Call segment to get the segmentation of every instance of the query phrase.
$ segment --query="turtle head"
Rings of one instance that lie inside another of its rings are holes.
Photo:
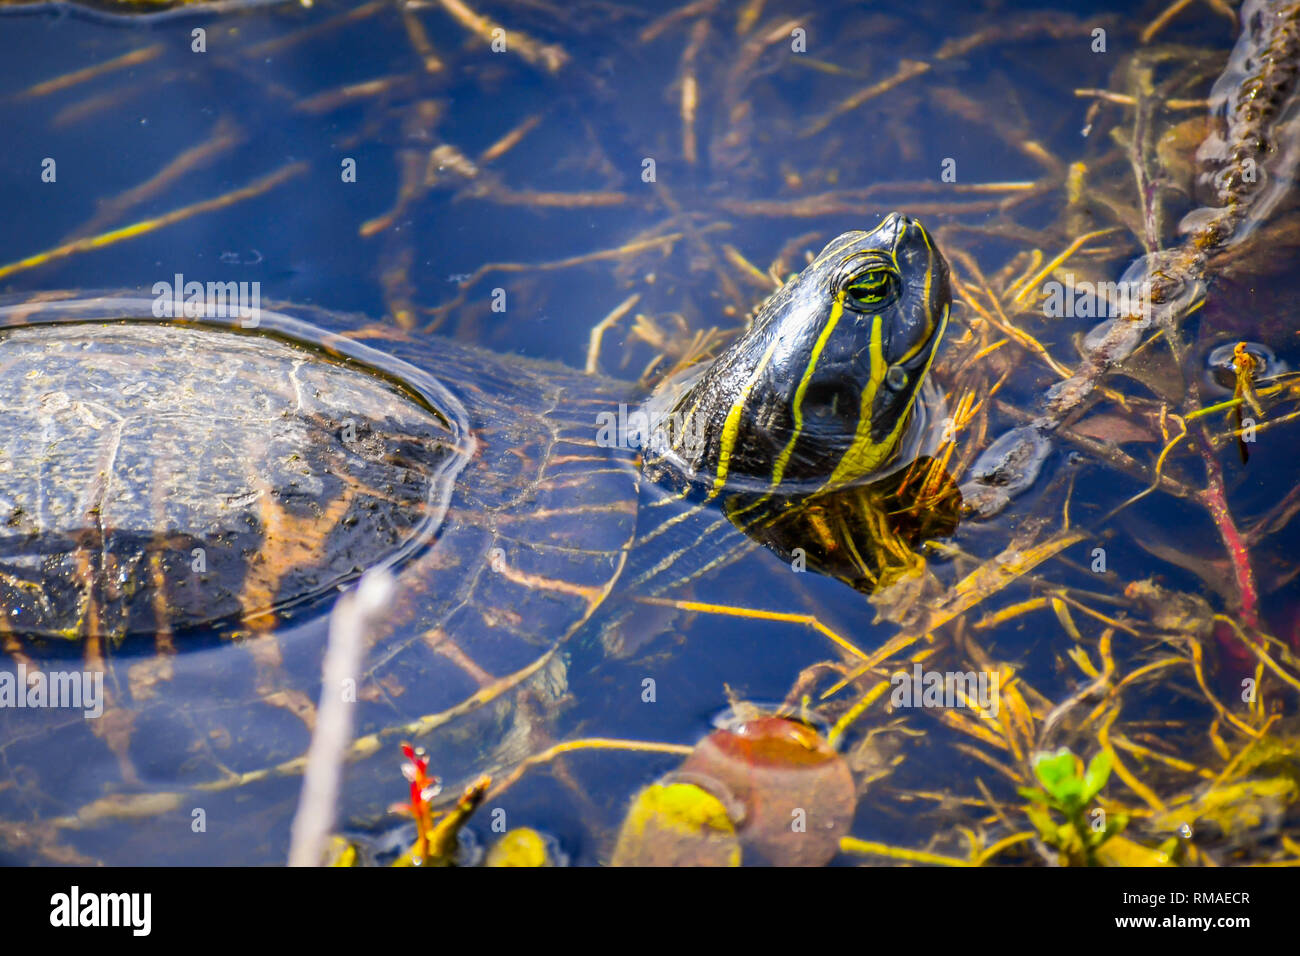
[[[870,232],[846,232],[830,242],[806,269],[764,302],[750,328],[672,400],[665,457],[691,473],[711,476],[715,492],[734,485],[752,490],[810,491],[850,484],[871,476],[892,459],[948,319],[951,297],[946,263],[926,229],[916,220],[894,212]]]

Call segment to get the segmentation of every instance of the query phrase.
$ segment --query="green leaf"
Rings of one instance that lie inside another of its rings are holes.
[[[1038,807],[1028,807],[1025,812],[1030,821],[1038,832],[1041,839],[1049,845],[1056,845],[1059,840],[1057,826],[1045,809]]]
[[[1054,753],[1040,752],[1034,756],[1034,772],[1049,793],[1057,794],[1059,788],[1072,778],[1077,776],[1076,759],[1068,748],[1062,747]]]
[[[1054,753],[1041,752],[1035,756],[1034,771],[1049,794],[1053,796],[1065,813],[1073,815],[1086,806],[1089,798],[1084,796],[1084,782],[1079,773],[1079,761],[1068,749],[1063,747]]]
[[[1090,761],[1083,779],[1082,798],[1085,803],[1090,802],[1105,785],[1112,769],[1114,756],[1112,750],[1106,749],[1101,751]]]
[[[1054,805],[1055,801],[1047,793],[1039,789],[1024,787],[1020,787],[1017,792],[1022,796],[1044,806]]]
[[[1106,824],[1102,832],[1095,841],[1095,846],[1099,846],[1125,830],[1129,821],[1129,815],[1121,813],[1114,813],[1108,815]]]

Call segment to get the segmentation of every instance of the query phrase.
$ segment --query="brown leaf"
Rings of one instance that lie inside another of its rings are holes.
[[[1122,444],[1128,442],[1153,442],[1157,440],[1157,436],[1145,427],[1122,414],[1111,412],[1103,412],[1091,416],[1073,425],[1072,430],[1077,434],[1098,440]]]
[[[682,765],[678,775],[730,796],[744,808],[744,818],[736,829],[747,859],[779,865],[821,866],[837,855],[840,838],[846,836],[856,808],[855,786],[847,764],[837,752],[809,726],[778,717],[760,716],[737,723],[733,728],[718,730],[702,741]]]

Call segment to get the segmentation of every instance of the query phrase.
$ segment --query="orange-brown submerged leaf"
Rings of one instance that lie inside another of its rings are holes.
[[[1210,129],[1210,119],[1208,114],[1198,114],[1172,126],[1157,140],[1156,149],[1157,161],[1167,183],[1186,194],[1191,194],[1194,180],[1199,170],[1195,157],[1197,149],[1205,140]]]
[[[1091,416],[1073,425],[1072,430],[1077,434],[1102,441],[1107,441],[1119,444],[1133,442],[1154,442],[1158,437],[1148,429],[1121,414],[1106,412]]]
[[[1133,581],[1125,587],[1124,595],[1149,614],[1153,626],[1160,631],[1178,634],[1189,634],[1204,638],[1208,636],[1213,628],[1213,610],[1205,599],[1198,595],[1165,588],[1151,580]],[[1219,573],[1226,574],[1226,568]]]
[[[856,793],[851,773],[844,759],[813,729],[801,723],[764,715],[715,732],[700,743],[679,772],[705,787],[733,798],[744,811],[737,830],[748,859],[782,865],[822,865],[837,855],[840,838],[846,836],[856,808]]]

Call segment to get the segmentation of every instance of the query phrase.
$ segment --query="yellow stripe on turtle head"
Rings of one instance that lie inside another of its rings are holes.
[[[742,417],[749,395],[758,379],[769,363],[780,340],[780,335],[773,335],[761,359],[757,364],[742,389],[739,396],[729,409],[724,424],[718,463],[715,477],[710,497],[716,496],[723,490],[730,467],[730,462],[738,436]]]
[[[884,380],[887,367],[884,360],[881,315],[875,315],[869,344],[870,374],[869,381],[862,391],[858,421],[854,439],[849,448],[841,458],[827,483],[828,488],[847,483],[872,472],[892,453],[894,434],[883,443],[874,443],[871,438],[871,410],[877,393]],[[895,424],[895,435],[901,426],[901,419],[907,416],[900,416],[900,423]]]
[[[937,350],[934,346],[944,333],[949,315],[949,306],[945,305],[938,327],[920,339],[899,361],[904,362],[914,357],[922,348],[931,347],[930,355],[920,372],[908,406],[900,410],[889,433],[880,442],[872,439],[872,407],[887,370],[883,354],[880,316],[876,317],[870,342],[871,376],[867,387],[863,390],[858,421],[853,442],[837,464],[825,487],[832,488],[851,483],[871,474],[885,464],[895,452],[899,437],[910,418],[911,407],[921,386],[929,372]],[[923,315],[930,316],[935,251],[927,233],[921,230],[929,252],[923,291]]]
[[[834,331],[843,313],[845,292],[841,291],[836,294],[828,320],[815,343],[794,396],[792,405],[793,428],[790,438],[776,460],[773,470],[771,481],[772,491],[779,486],[783,478],[795,445],[801,435],[803,427],[802,405],[806,391],[816,370],[820,356],[830,336]]]
[[[890,433],[879,443],[871,441],[871,428],[870,411],[875,392],[870,387],[864,394],[862,410],[853,444],[837,466],[826,486],[831,488],[860,479],[885,464],[895,451],[901,432],[910,419],[910,410],[916,399],[916,395],[929,372],[938,348],[932,350],[918,377],[918,385],[907,408],[902,410],[895,421]],[[945,305],[940,325],[931,337],[937,341],[945,331],[949,315],[949,307]]]

